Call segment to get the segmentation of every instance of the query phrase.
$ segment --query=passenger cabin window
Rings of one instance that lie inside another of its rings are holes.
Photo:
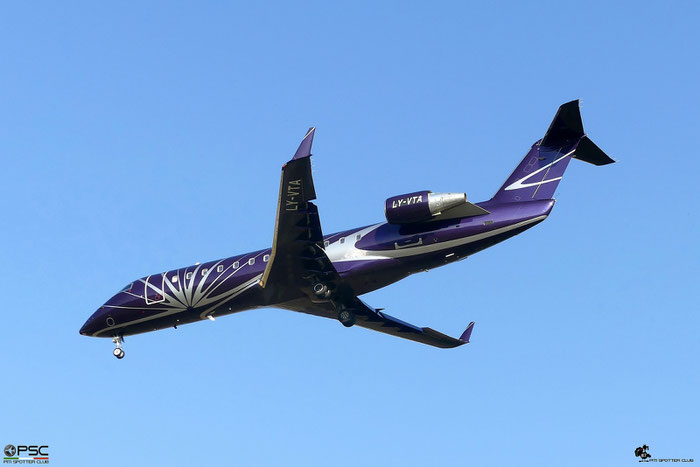
[[[224,268],[224,266],[222,265],[218,265],[217,268],[217,272],[219,273],[223,272]]]
[[[361,240],[362,237],[361,234],[357,234],[355,238],[357,242],[358,241]]]
[[[255,262],[255,258],[250,258],[248,262],[248,264],[252,266]]]
[[[233,267],[235,269],[239,268],[240,264],[239,261],[235,261],[237,262],[234,262]]]
[[[324,241],[324,248],[329,246],[330,242],[328,241]]]
[[[204,276],[205,276],[208,270],[209,269],[205,268],[203,270],[202,268],[201,275]]]
[[[344,244],[345,240],[344,236],[342,239],[341,237],[339,243],[342,244]]]
[[[264,255],[263,260],[264,262],[268,262],[270,257],[270,255]]]
[[[193,274],[192,272],[188,272],[186,275],[186,279],[189,280],[191,279]]]
[[[178,277],[179,276],[175,275],[171,277],[171,282],[173,283],[177,283],[178,281]]]

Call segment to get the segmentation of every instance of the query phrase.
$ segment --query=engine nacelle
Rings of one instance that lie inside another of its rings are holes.
[[[433,193],[429,191],[421,191],[417,192],[395,196],[387,199],[385,203],[385,214],[387,221],[392,224],[404,224],[422,222],[429,220],[436,215],[447,210],[463,204],[467,204],[467,198],[465,193]]]

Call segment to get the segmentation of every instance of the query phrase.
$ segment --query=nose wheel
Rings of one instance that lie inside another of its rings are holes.
[[[125,353],[123,349],[122,348],[122,344],[124,340],[123,337],[119,336],[115,336],[114,338],[113,336],[113,341],[116,345],[116,347],[113,352],[113,354],[117,359],[121,359],[124,358]]]

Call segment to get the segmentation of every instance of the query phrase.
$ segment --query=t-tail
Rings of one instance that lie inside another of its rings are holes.
[[[552,199],[555,191],[571,159],[575,158],[596,165],[605,165],[615,162],[588,138],[583,129],[578,99],[561,105],[544,137],[539,141],[535,143],[522,161],[491,200],[498,203],[519,202],[523,201]]]

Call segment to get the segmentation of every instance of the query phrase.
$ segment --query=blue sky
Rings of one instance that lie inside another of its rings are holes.
[[[697,284],[700,280],[697,205],[700,64],[697,2],[484,2],[227,3],[223,2],[59,2],[5,4],[0,19],[0,130],[3,278],[0,347],[4,377],[0,444],[49,444],[52,465],[407,465],[635,465],[634,448],[646,442],[653,457],[700,457]],[[579,97],[588,135],[619,163],[602,168],[573,161],[557,192],[558,204],[547,221],[524,234],[459,263],[410,278],[365,297],[368,302],[410,322],[458,335],[471,319],[477,322],[471,344],[455,350],[440,350],[318,318],[279,310],[259,310],[126,339],[126,359],[114,360],[110,341],[79,336],[78,329],[90,314],[128,281],[148,274],[266,247],[271,243],[280,167],[293,153],[309,125],[317,126],[313,164],[323,228],[327,233],[382,220],[384,198],[416,190],[465,191],[472,201],[488,199],[547,127],[559,104]]]

